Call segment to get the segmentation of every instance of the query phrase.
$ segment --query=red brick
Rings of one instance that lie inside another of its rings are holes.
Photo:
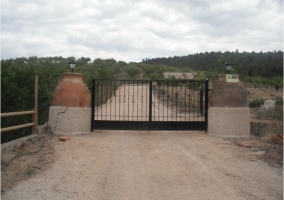
[[[280,138],[276,135],[272,135],[271,138],[271,140],[277,143],[282,144],[283,144],[283,139]]]
[[[248,143],[238,141],[237,144],[238,145],[242,147],[251,148],[251,145],[247,144]]]
[[[283,135],[281,134],[276,135],[281,139],[283,140]]]
[[[60,139],[59,140],[64,142],[70,140],[70,137],[66,136],[62,136],[58,138]]]

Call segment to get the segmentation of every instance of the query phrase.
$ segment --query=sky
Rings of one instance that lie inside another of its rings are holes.
[[[1,59],[36,56],[41,57],[59,56],[66,57],[73,56],[77,58],[88,57],[93,60],[97,58],[106,59],[112,58],[118,61],[132,62],[139,62],[146,58],[182,56],[191,54],[218,51],[231,51],[262,52],[283,50],[283,0],[146,0],[142,1],[138,0],[1,0]]]

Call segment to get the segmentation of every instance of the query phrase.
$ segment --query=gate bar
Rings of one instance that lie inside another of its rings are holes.
[[[209,97],[208,98],[209,94],[209,80],[207,79],[205,83],[205,124],[206,122],[205,132],[209,131],[208,130],[208,105],[209,101],[208,103]]]
[[[151,129],[152,115],[152,88],[153,90],[152,86],[153,82],[152,79],[149,83],[149,132]]]
[[[91,101],[91,133],[94,129],[94,125],[93,121],[95,120],[94,109],[95,111],[95,79],[92,79],[92,86]]]

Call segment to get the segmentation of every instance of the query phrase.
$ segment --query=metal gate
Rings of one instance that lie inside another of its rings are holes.
[[[208,81],[184,80],[179,81],[163,80],[110,80],[96,79],[92,81],[92,101],[91,130],[99,129],[120,130],[203,130],[207,131],[208,119],[207,115],[208,105]]]

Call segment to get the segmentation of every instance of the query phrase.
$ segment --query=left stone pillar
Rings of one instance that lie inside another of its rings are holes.
[[[49,125],[54,134],[65,135],[70,135],[85,134],[90,133],[91,127],[91,109],[90,105],[91,101],[91,95],[89,90],[87,86],[83,81],[82,74],[78,73],[71,73],[67,72],[62,74],[62,77],[60,81],[53,92],[51,101],[51,105],[49,109]]]

